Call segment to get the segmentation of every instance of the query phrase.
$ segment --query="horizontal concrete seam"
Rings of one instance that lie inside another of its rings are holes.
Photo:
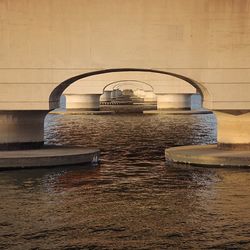
[[[112,69],[112,67],[107,67],[109,68],[0,68],[0,70],[92,70],[90,71],[95,70]],[[151,67],[147,69],[151,69],[160,70],[171,69],[173,70],[178,69],[176,70],[181,69],[200,70],[241,70],[246,69],[250,70],[250,67],[242,68],[184,68],[169,68],[167,67],[165,68]],[[135,68],[139,68],[137,67],[132,67]],[[125,67],[120,67],[123,68]],[[117,68],[116,66],[115,68]]]
[[[209,85],[214,84],[214,85],[221,84],[250,84],[250,82],[200,82],[203,84],[211,84]]]
[[[101,70],[104,68],[0,68],[0,70],[91,70],[89,71],[96,70]]]
[[[13,84],[23,84],[27,85],[38,84],[48,84],[46,85],[56,84],[54,85],[58,84],[58,82],[54,82],[50,83],[46,82],[5,82],[7,83],[0,82],[0,85]],[[215,85],[220,84],[250,84],[250,82],[200,82],[203,84],[211,84],[209,85],[213,84]],[[96,82],[96,80],[86,80],[89,82]],[[100,82],[107,81],[105,80],[97,80]],[[159,83],[159,80],[147,80],[150,81],[158,81]],[[165,80],[160,80],[163,81]]]
[[[19,101],[15,102],[9,101],[0,101],[0,103],[17,103],[15,104],[24,103],[48,103],[49,102],[48,100],[42,101],[36,101],[30,100],[32,101]],[[54,102],[52,101],[50,101],[50,102]]]
[[[209,102],[216,103],[220,102],[221,103],[225,102],[236,103],[243,103],[241,102],[246,103],[250,102],[250,100],[248,101],[234,101],[230,100],[220,101],[212,100],[214,101],[205,101],[208,103]]]
[[[55,82],[50,83],[46,82],[42,83],[44,82],[24,82],[26,83],[22,82],[10,82],[4,83],[0,82],[0,85],[13,84],[11,85],[20,84],[27,85],[31,85],[38,84],[36,85],[40,84],[53,85],[51,84],[55,85],[59,83],[57,82],[53,83]]]

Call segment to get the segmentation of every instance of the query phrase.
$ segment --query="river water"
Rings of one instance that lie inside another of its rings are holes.
[[[198,168],[177,164],[165,163],[164,149],[171,146],[214,143],[216,137],[214,116],[210,114],[186,116],[126,114],[120,115],[47,115],[45,134],[47,143],[92,146],[101,148],[101,164],[96,166],[59,167],[57,168],[0,172],[0,249],[149,249],[250,249],[250,171],[239,169]]]

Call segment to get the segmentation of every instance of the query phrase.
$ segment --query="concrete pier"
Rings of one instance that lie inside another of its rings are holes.
[[[145,90],[144,93],[144,103],[149,104],[153,104],[157,102],[157,98],[153,91],[149,91]]]
[[[118,97],[122,95],[122,91],[118,89],[114,89],[111,93],[111,99],[114,100]]]
[[[98,111],[100,108],[100,98],[101,94],[65,94],[66,100],[66,109],[69,110],[79,110]]]
[[[58,166],[73,165],[86,164],[84,163],[98,164],[100,156],[100,151],[95,148],[87,148],[72,146],[49,146],[47,145],[40,149],[21,150],[11,151],[0,151],[0,170],[18,169],[27,168],[33,168],[44,167],[46,168]]]
[[[0,114],[0,150],[13,150],[20,149],[39,148],[43,146],[44,134],[44,121],[46,114],[47,116],[48,111],[40,110],[23,110],[18,111],[1,111]]]
[[[100,102],[111,102],[112,98],[111,97],[112,91],[108,90],[105,90],[101,96],[100,97]]]
[[[157,109],[160,110],[190,110],[191,108],[191,94],[157,94]]]
[[[215,111],[214,113],[217,119],[217,145],[205,145],[189,146],[175,147],[166,149],[165,153],[166,159],[173,161],[173,162],[184,163],[207,166],[211,165],[214,166],[229,166],[250,167],[250,129],[249,125],[250,121],[250,112],[245,110],[232,111],[228,110],[229,111],[224,110],[222,111]]]
[[[221,149],[216,145],[196,145],[194,146],[186,146],[176,147],[170,148],[165,150],[165,156],[167,161],[169,160],[177,163],[181,163],[200,166],[224,167],[250,167],[250,150],[225,150]]]
[[[219,148],[223,149],[242,150],[249,150],[250,155],[250,112],[243,110],[233,111],[213,111],[217,119],[217,136],[218,144]]]

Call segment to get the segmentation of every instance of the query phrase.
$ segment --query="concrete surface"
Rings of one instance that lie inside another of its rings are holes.
[[[205,145],[185,146],[169,148],[165,150],[165,155],[166,159],[178,163],[183,163],[187,164],[204,166],[223,167],[250,167],[250,150],[243,151],[239,151],[227,150],[218,149],[216,144],[214,145]]]
[[[50,114],[63,115],[105,115],[112,114],[115,112],[111,111],[94,111],[78,110],[54,110],[56,111],[51,111]]]
[[[142,112],[145,114],[152,114],[169,115],[189,115],[206,114],[210,114],[214,113],[208,110],[147,110]]]
[[[26,168],[51,167],[67,165],[77,165],[86,163],[90,163],[97,164],[99,161],[100,153],[99,149],[93,148],[86,148],[74,146],[53,146],[46,145],[41,149],[26,150],[8,151],[0,151],[0,170],[15,169]]]
[[[147,110],[151,110],[156,109],[156,105],[146,104],[134,104],[132,105],[101,105],[101,110],[112,111],[110,112],[121,113],[143,113],[143,111]]]
[[[68,93],[65,93],[66,101],[66,109],[71,110],[75,110],[79,109],[91,111],[99,111],[100,107],[100,98],[101,94],[85,94],[77,93],[79,94],[70,93],[66,92]]]
[[[192,93],[196,93],[194,92],[190,93],[184,94],[170,94],[166,93],[162,94],[157,94],[157,109],[160,110],[176,109],[187,110],[191,110],[191,99]]]
[[[57,107],[59,97],[69,84],[64,81],[76,75],[104,69],[123,68],[160,69],[165,72],[171,72],[192,80],[193,84],[199,88],[204,96],[204,107],[215,110],[242,109],[250,109],[250,84],[249,77],[250,71],[249,46],[250,30],[248,24],[249,20],[250,0],[239,0],[235,1],[225,0],[216,1],[198,0],[184,0],[166,1],[162,0],[130,1],[114,0],[102,1],[76,0],[72,1],[64,0],[52,0],[34,1],[20,0],[16,1],[0,0],[1,27],[0,31],[1,43],[0,50],[1,54],[0,67],[0,110],[46,110]],[[87,88],[91,92],[96,85],[90,84]],[[173,93],[164,87],[164,92]],[[145,80],[139,76],[133,79]],[[122,77],[117,80],[127,79]],[[115,30],[115,36],[111,35]],[[158,92],[157,88],[153,89]]]

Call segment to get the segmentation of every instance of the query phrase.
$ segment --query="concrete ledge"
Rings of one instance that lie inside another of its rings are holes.
[[[156,106],[152,105],[140,105],[135,104],[131,105],[107,105],[101,106],[101,110],[106,111],[112,111],[116,113],[143,113],[144,110],[149,110],[156,109]]]
[[[51,146],[47,145],[40,149],[23,150],[11,151],[0,151],[0,170],[14,169],[27,168],[50,167],[70,165],[77,165],[87,163],[97,164],[99,161],[100,153],[99,149],[93,148],[86,148],[74,146]]]
[[[58,111],[54,110],[56,111],[52,111],[48,114],[64,115],[106,115],[115,113],[112,111],[95,111],[79,110],[74,110],[76,111],[70,110],[64,110],[60,111],[60,110]]]
[[[212,114],[212,112],[207,110],[146,110],[148,111],[143,111],[144,114],[153,114],[170,115],[189,115],[206,114]]]
[[[194,146],[185,146],[169,148],[165,150],[165,155],[166,159],[174,162],[194,165],[220,167],[250,167],[250,151],[243,151],[223,150],[218,148],[217,145],[196,145]]]
[[[29,142],[13,143],[8,143],[0,144],[0,151],[4,151],[17,150],[21,150],[34,149],[38,149],[43,147],[44,145],[44,141],[40,141],[42,142]]]

